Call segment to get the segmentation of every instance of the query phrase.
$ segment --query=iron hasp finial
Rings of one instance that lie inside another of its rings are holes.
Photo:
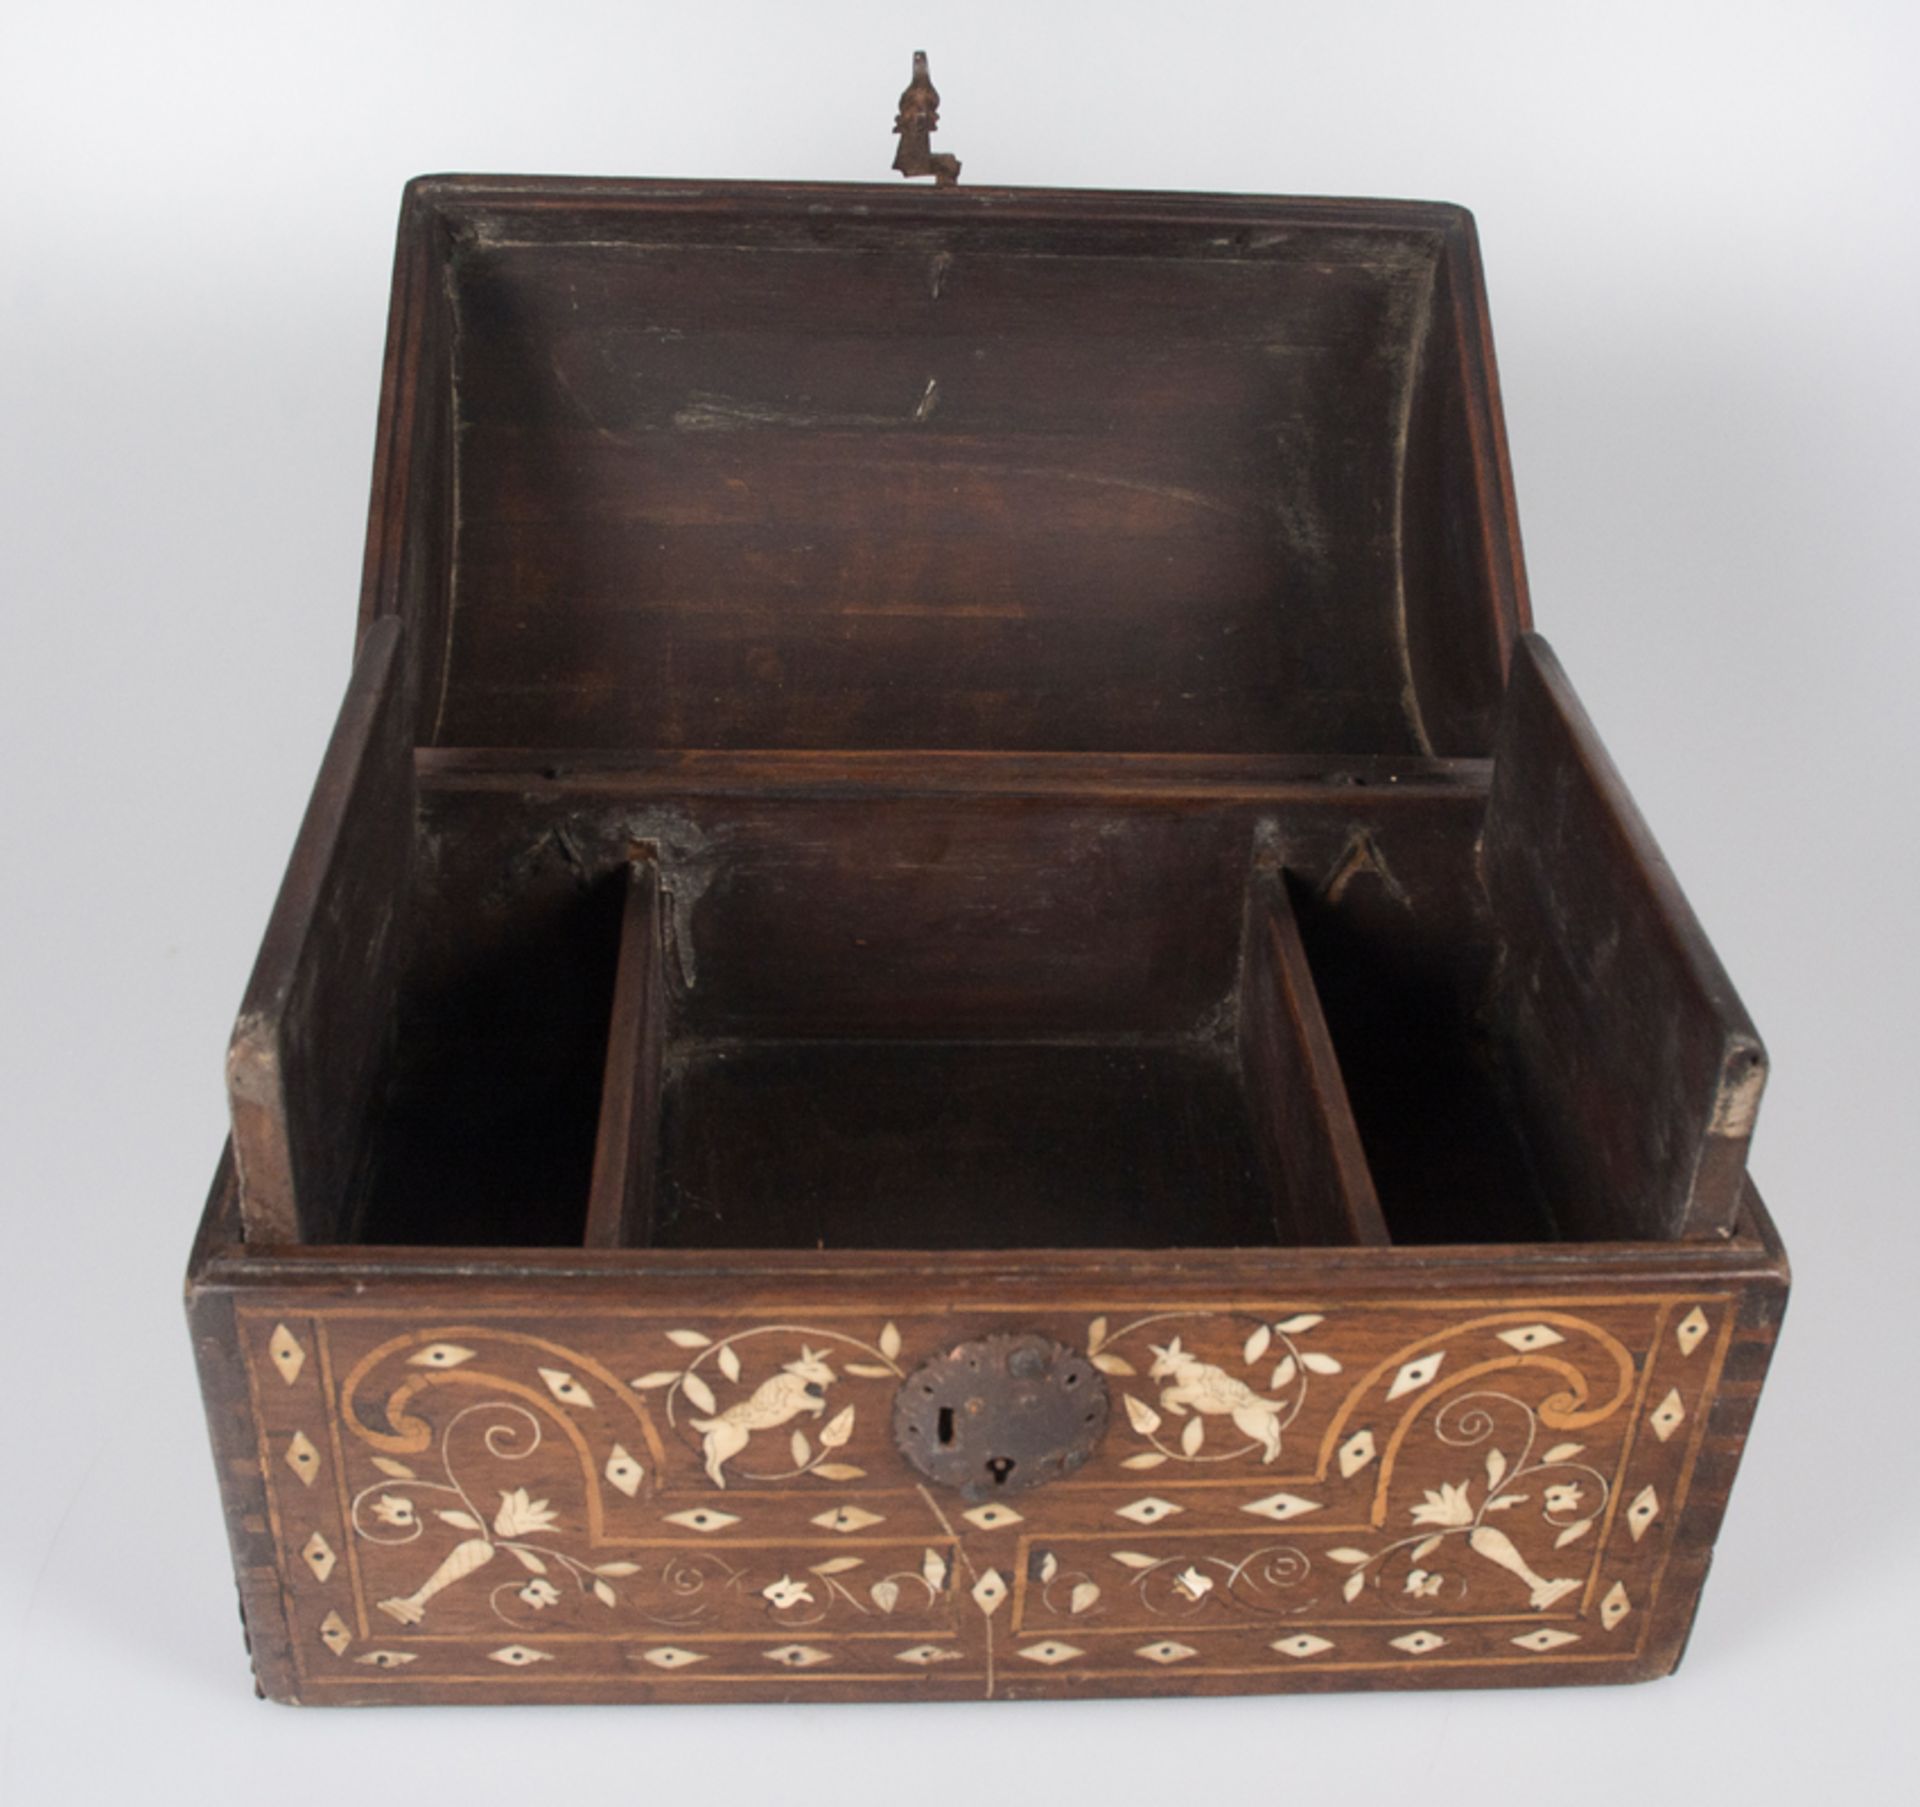
[[[901,95],[893,130],[901,139],[892,166],[906,178],[931,175],[937,187],[956,184],[962,167],[959,159],[951,154],[931,152],[930,137],[938,128],[939,95],[931,80],[925,51],[914,52],[912,81]]]

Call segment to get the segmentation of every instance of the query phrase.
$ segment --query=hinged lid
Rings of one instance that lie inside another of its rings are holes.
[[[1484,754],[1524,594],[1471,218],[1453,206],[1165,194],[460,178],[416,182],[405,208],[368,605],[416,617],[420,739],[440,745]]]

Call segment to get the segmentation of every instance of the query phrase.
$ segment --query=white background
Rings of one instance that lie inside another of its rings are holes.
[[[1913,1799],[1920,1636],[1915,1183],[1915,724],[1920,10],[1908,5],[1467,4],[766,6],[619,3],[7,5],[0,20],[0,825],[0,1798],[10,1802],[661,1802],[1540,1803]],[[927,48],[968,181],[1436,197],[1467,202],[1480,218],[1536,606],[1770,1042],[1776,1065],[1754,1161],[1798,1263],[1798,1291],[1684,1669],[1637,1690],[1007,1707],[298,1712],[252,1700],[177,1291],[190,1234],[223,1134],[222,1046],[348,668],[395,208],[404,178],[426,169],[890,180],[891,115],[914,47]]]

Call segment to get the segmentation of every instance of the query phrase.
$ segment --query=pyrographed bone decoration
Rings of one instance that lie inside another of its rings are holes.
[[[908,178],[932,175],[937,187],[957,184],[962,165],[956,155],[932,152],[929,139],[938,126],[939,95],[931,82],[926,52],[916,51],[913,58],[913,78],[901,95],[893,131],[901,138],[892,167]]]

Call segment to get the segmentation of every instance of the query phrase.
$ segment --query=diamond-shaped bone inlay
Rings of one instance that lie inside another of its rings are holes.
[[[1601,1601],[1600,1614],[1603,1625],[1609,1631],[1614,1630],[1631,1612],[1631,1603],[1622,1583],[1617,1580]]]
[[[1116,1515],[1143,1526],[1153,1525],[1182,1511],[1182,1507],[1177,1504],[1155,1496],[1148,1496],[1116,1510]]]
[[[541,1366],[537,1371],[553,1396],[562,1403],[577,1407],[591,1407],[593,1403],[592,1394],[569,1372]]]
[[[362,1654],[354,1659],[355,1663],[385,1669],[396,1668],[417,1661],[417,1653],[396,1651],[387,1649],[377,1649]]]
[[[350,1629],[337,1611],[331,1611],[322,1622],[319,1631],[320,1640],[336,1656],[342,1656],[353,1641]]]
[[[919,1644],[897,1653],[894,1660],[916,1666],[926,1666],[959,1659],[963,1653],[959,1650],[930,1644]]]
[[[703,1507],[665,1515],[664,1522],[703,1533],[717,1532],[740,1522],[739,1516]]]
[[[1509,1640],[1517,1647],[1535,1653],[1544,1653],[1579,1641],[1579,1634],[1552,1628],[1544,1627]]]
[[[454,1343],[439,1341],[426,1346],[407,1358],[408,1365],[445,1370],[459,1366],[475,1357],[472,1349]]]
[[[1169,1665],[1195,1657],[1198,1653],[1193,1647],[1171,1640],[1163,1640],[1137,1648],[1134,1652],[1136,1656],[1161,1665]]]
[[[983,1613],[990,1617],[1007,1597],[1008,1591],[1007,1585],[996,1569],[989,1568],[975,1583],[971,1591],[971,1597]]]
[[[1331,1640],[1311,1634],[1301,1633],[1273,1642],[1271,1648],[1294,1659],[1304,1659],[1321,1654],[1335,1647]]]
[[[311,1486],[317,1477],[320,1465],[319,1451],[303,1431],[296,1431],[289,1442],[284,1458],[287,1464],[306,1486]]]
[[[1243,1512],[1278,1521],[1285,1521],[1319,1509],[1321,1504],[1284,1491],[1241,1506]]]
[[[810,1521],[813,1525],[843,1534],[848,1534],[884,1521],[884,1515],[876,1514],[856,1505],[846,1504],[815,1516]]]
[[[1690,1356],[1709,1332],[1709,1321],[1702,1310],[1696,1305],[1676,1328],[1675,1338],[1683,1356]]]
[[[636,1494],[644,1476],[644,1467],[623,1445],[615,1443],[603,1471],[607,1480],[629,1498]]]
[[[301,1555],[316,1579],[323,1583],[327,1581],[337,1562],[336,1554],[321,1533],[315,1531],[302,1548]]]
[[[1562,1343],[1566,1338],[1548,1325],[1537,1323],[1498,1332],[1498,1340],[1519,1352],[1525,1353]]]
[[[1412,1655],[1422,1655],[1443,1647],[1446,1642],[1445,1638],[1431,1631],[1422,1630],[1389,1640],[1390,1646]]]
[[[991,1530],[1023,1522],[1023,1515],[1004,1505],[990,1504],[971,1509],[961,1515],[967,1522],[982,1530]]]
[[[1684,1406],[1677,1389],[1671,1389],[1651,1415],[1649,1422],[1657,1438],[1662,1442],[1667,1441],[1682,1424],[1686,1416]]]
[[[1377,1451],[1374,1435],[1371,1429],[1363,1429],[1346,1440],[1338,1449],[1337,1459],[1342,1478],[1350,1479],[1375,1459]]]
[[[804,1669],[831,1662],[830,1654],[815,1647],[801,1644],[787,1644],[761,1653],[767,1661],[792,1669]]]
[[[1640,1541],[1659,1515],[1660,1503],[1654,1488],[1650,1484],[1637,1494],[1627,1509],[1628,1526],[1633,1541]]]
[[[291,1385],[296,1382],[305,1364],[306,1354],[303,1346],[283,1322],[277,1325],[269,1340],[268,1351],[270,1358],[286,1384]]]
[[[684,1668],[706,1660],[706,1655],[670,1645],[647,1650],[642,1653],[643,1660],[656,1667],[667,1670]]]
[[[551,1654],[520,1644],[512,1644],[489,1653],[489,1659],[508,1667],[526,1667],[539,1662],[553,1660]]]
[[[1434,1380],[1444,1363],[1446,1351],[1436,1351],[1407,1362],[1399,1369],[1386,1396],[1389,1402],[1426,1386]]]
[[[1053,1666],[1070,1661],[1084,1654],[1082,1649],[1060,1641],[1050,1639],[1041,1643],[1020,1649],[1017,1654],[1027,1660],[1047,1666]]]

